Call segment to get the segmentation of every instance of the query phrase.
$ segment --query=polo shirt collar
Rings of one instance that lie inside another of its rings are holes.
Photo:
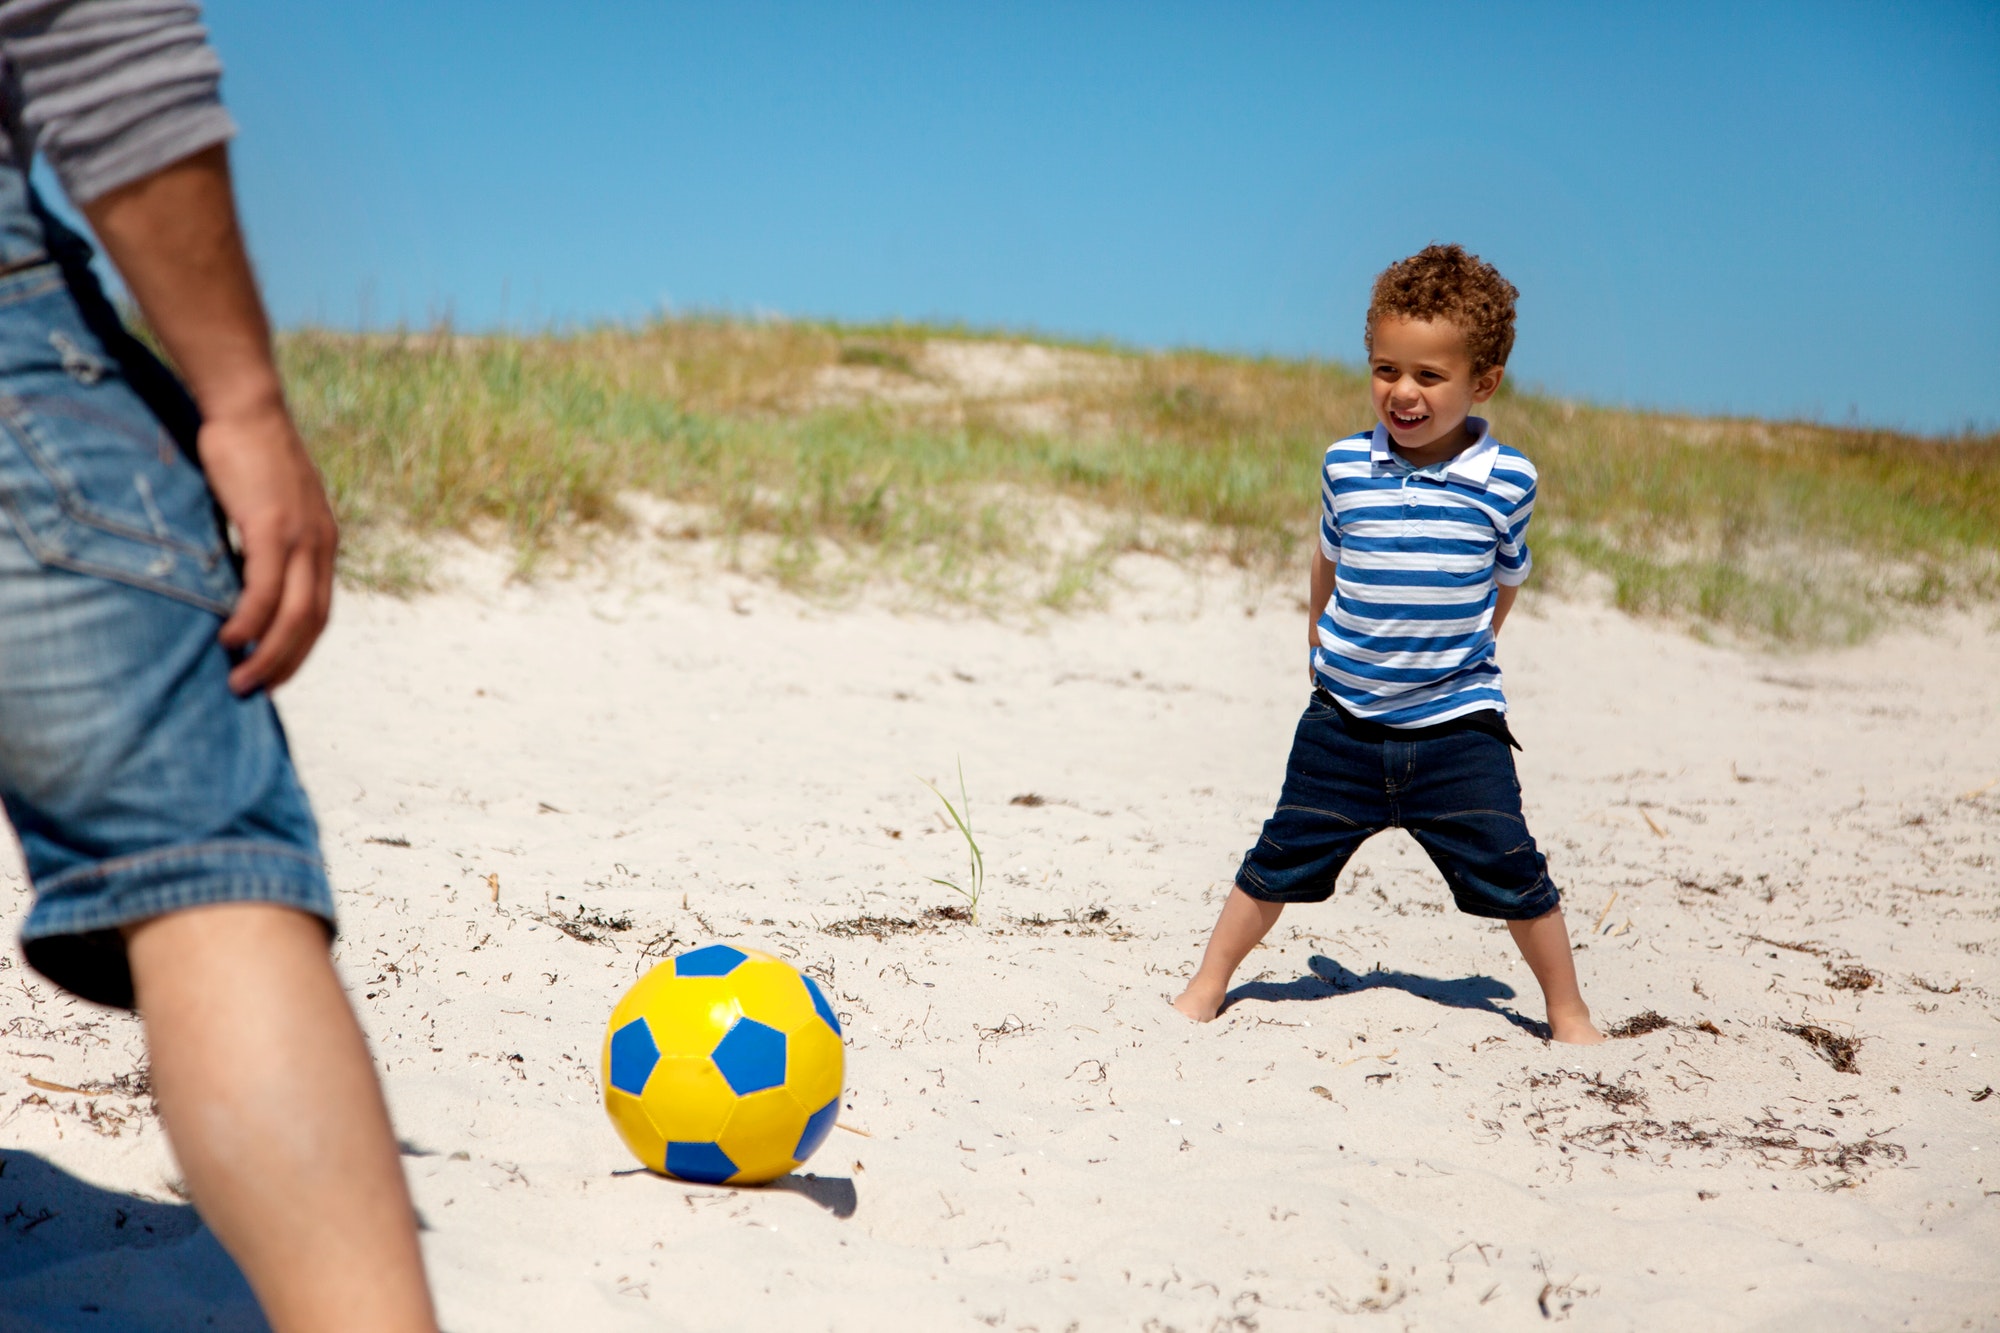
[[[1472,434],[1471,443],[1449,461],[1445,469],[1446,475],[1483,489],[1487,486],[1498,455],[1499,443],[1491,437],[1488,420],[1475,416],[1468,416],[1466,423]],[[1378,422],[1371,436],[1371,462],[1378,466],[1387,466],[1395,457],[1391,452],[1387,428]]]

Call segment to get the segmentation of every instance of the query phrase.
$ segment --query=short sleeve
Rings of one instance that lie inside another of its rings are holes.
[[[72,199],[82,204],[232,137],[236,127],[219,99],[220,63],[209,43],[198,6],[185,0],[73,0],[34,4],[14,0],[0,5],[0,57],[4,57],[20,123],[34,140]]]
[[[1333,485],[1330,467],[1323,463],[1321,474],[1322,506],[1320,522],[1319,539],[1321,553],[1329,562],[1338,563],[1341,543]]]
[[[1531,520],[1537,493],[1537,481],[1530,477],[1520,500],[1506,516],[1504,529],[1500,531],[1495,556],[1495,576],[1499,585],[1514,587],[1525,583],[1532,571],[1532,555],[1527,542],[1527,531]]]

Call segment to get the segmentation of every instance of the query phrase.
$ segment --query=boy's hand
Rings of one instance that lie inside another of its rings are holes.
[[[320,479],[281,400],[247,417],[204,420],[197,442],[203,467],[215,496],[240,536],[244,562],[244,587],[236,608],[220,630],[221,641],[232,650],[254,643],[254,651],[231,671],[228,684],[238,695],[280,685],[293,675],[316,643],[330,612],[338,531]]]

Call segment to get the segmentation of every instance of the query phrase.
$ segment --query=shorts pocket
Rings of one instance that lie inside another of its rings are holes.
[[[0,308],[0,508],[22,542],[39,563],[112,579],[163,594],[226,616],[239,590],[205,481],[86,327],[65,287],[54,288]]]

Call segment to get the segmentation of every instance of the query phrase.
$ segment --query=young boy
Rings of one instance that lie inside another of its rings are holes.
[[[1196,975],[1172,1006],[1197,1022],[1217,1016],[1237,966],[1274,924],[1286,903],[1326,901],[1340,870],[1361,842],[1390,825],[1407,829],[1441,870],[1461,912],[1505,921],[1543,991],[1551,1036],[1569,1043],[1601,1042],[1578,987],[1559,896],[1524,821],[1494,640],[1531,566],[1525,535],[1536,494],[1536,472],[1527,457],[1493,439],[1471,409],[1497,392],[1513,342],[1515,289],[1494,268],[1456,246],[1432,246],[1384,271],[1374,285],[1365,327],[1376,428],[1333,444],[1324,457],[1320,543],[1311,574],[1311,702],[1297,727],[1279,803],[1239,870]]]

